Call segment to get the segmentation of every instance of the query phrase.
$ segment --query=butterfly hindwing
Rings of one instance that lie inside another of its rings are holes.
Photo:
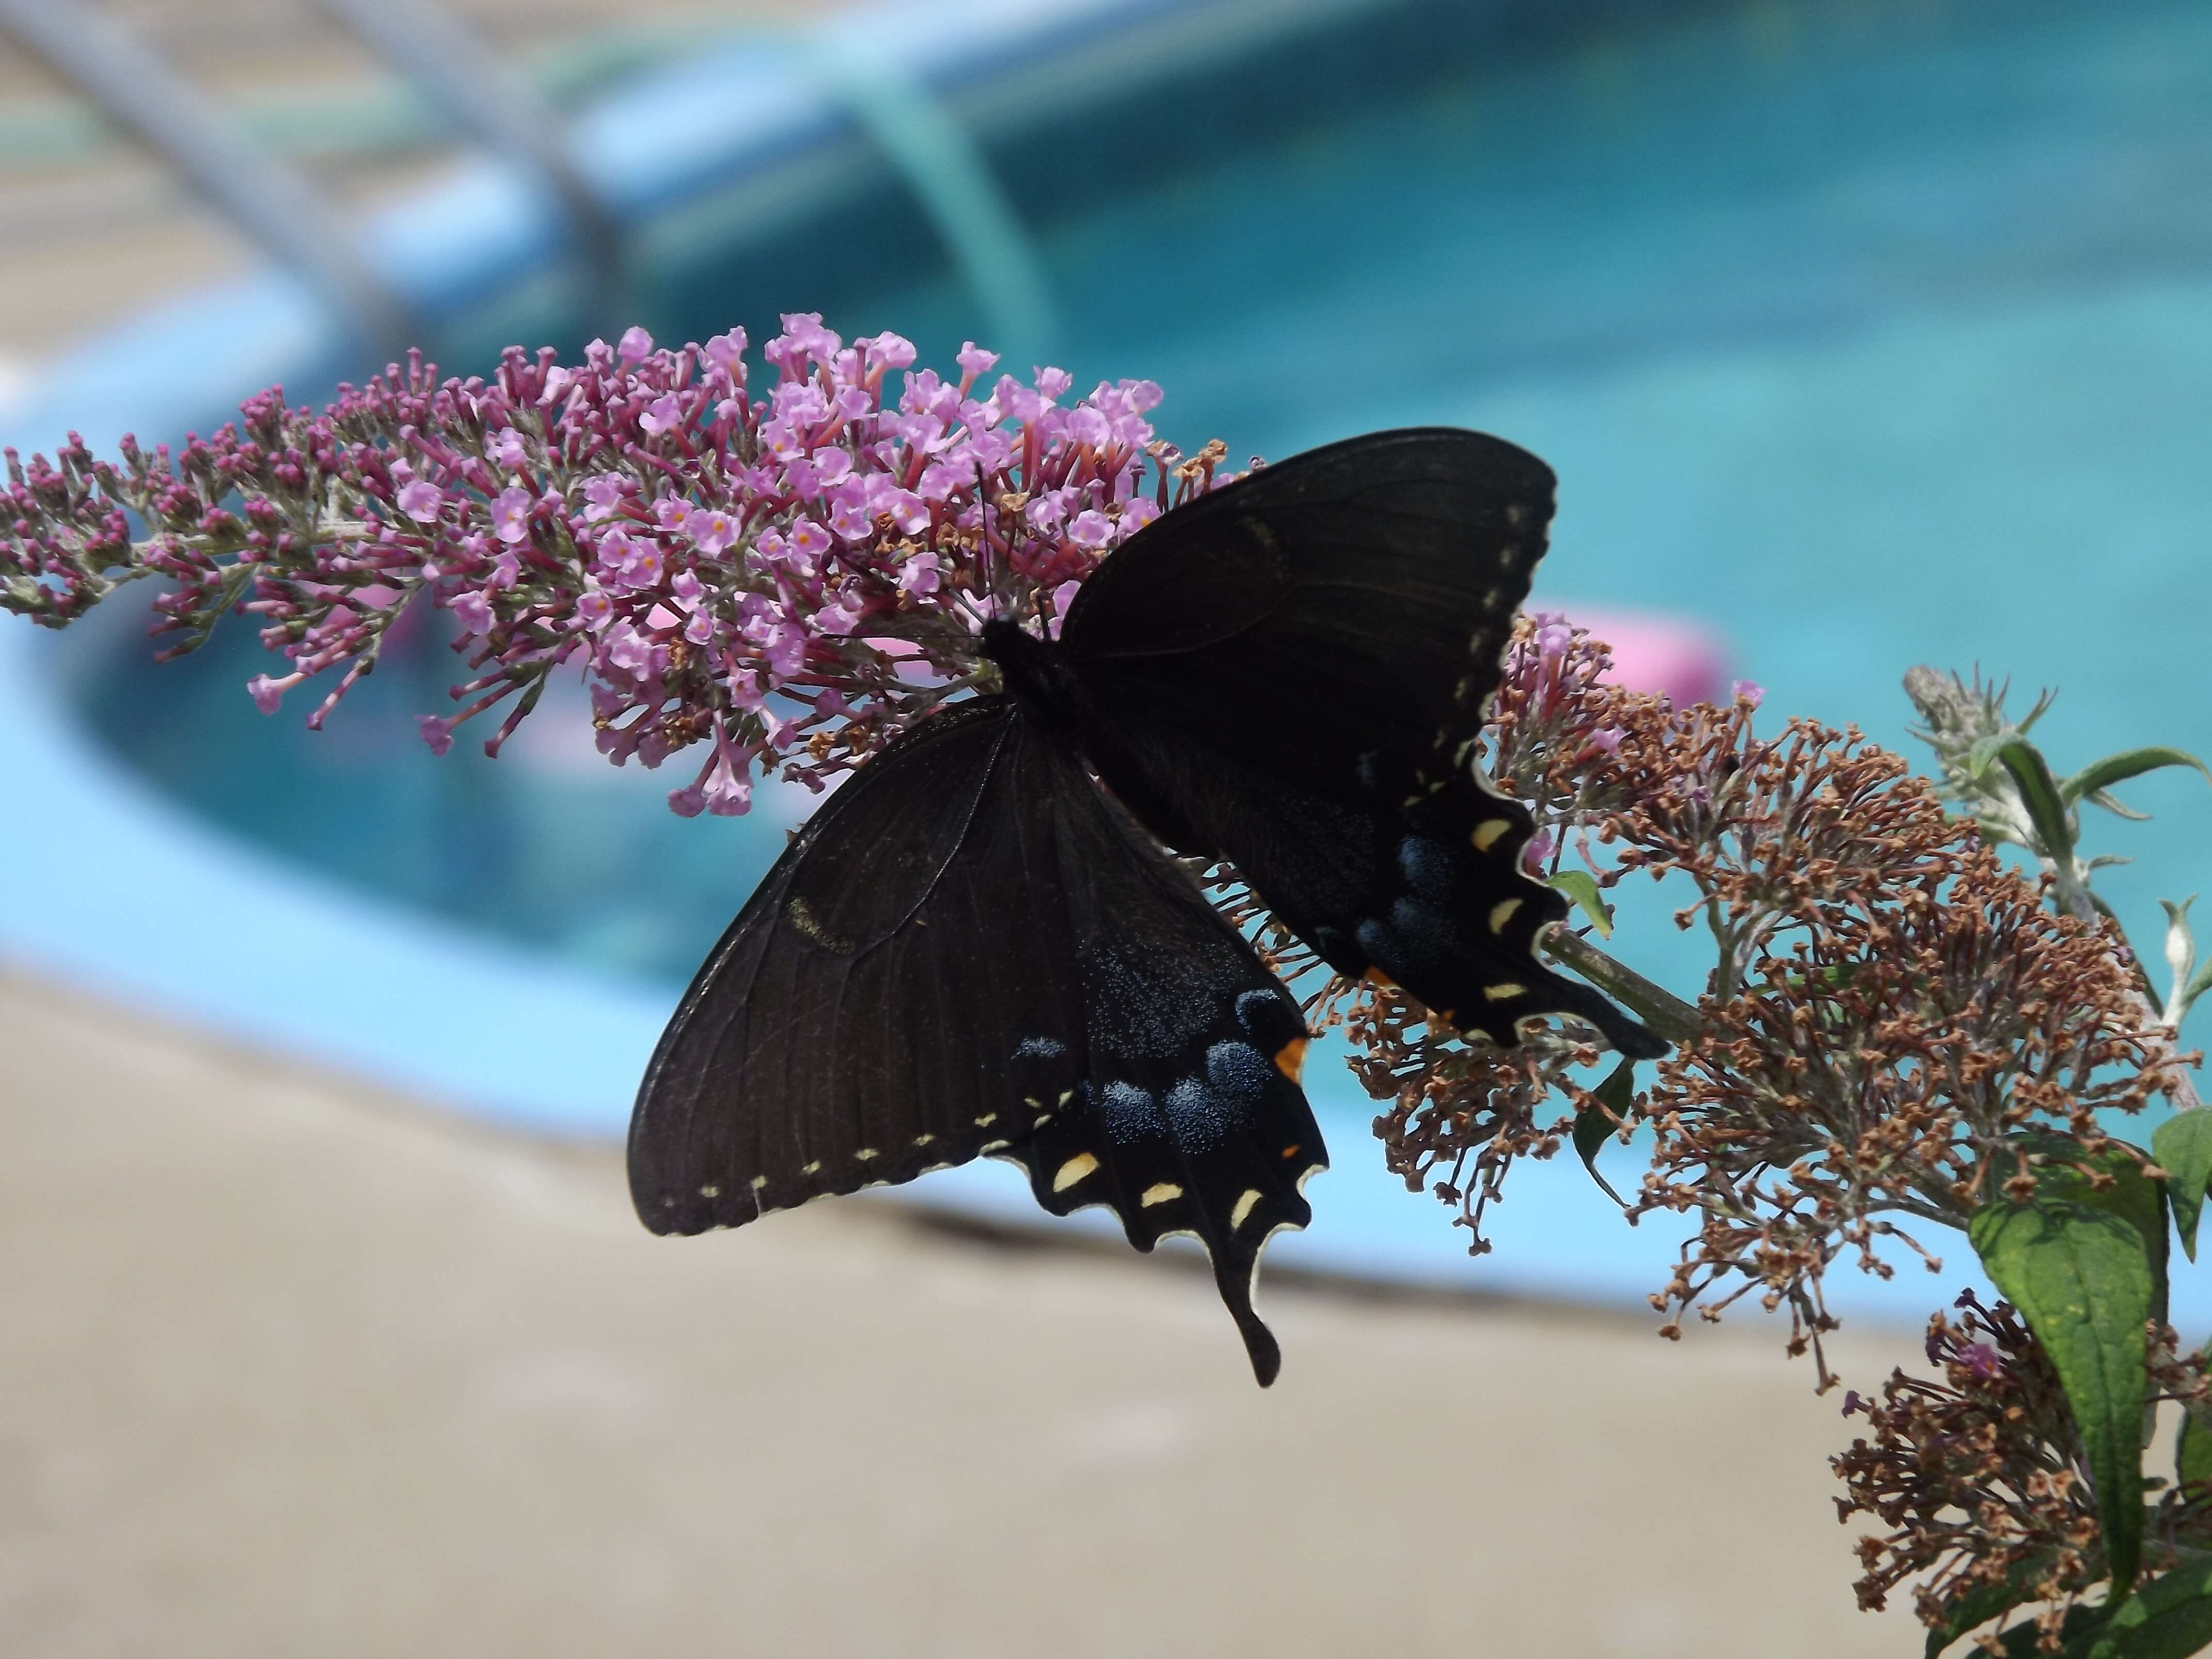
[[[740,914],[678,1007],[641,1086],[629,1141],[633,1198],[653,1231],[690,1233],[988,1154],[1021,1162],[1043,1207],[1060,1214],[1093,1202],[1112,1206],[1140,1249],[1177,1231],[1200,1239],[1263,1382],[1279,1364],[1273,1340],[1250,1310],[1251,1277],[1268,1232],[1310,1218],[1298,1185],[1326,1160],[1295,1070],[1305,1031],[1297,1005],[1184,872],[1104,798],[1073,752],[1002,696],[960,703],[931,716],[862,769],[818,811]]]
[[[1656,1054],[1664,1047],[1592,989],[1552,970],[1535,956],[1536,932],[1566,915],[1566,902],[1520,867],[1534,825],[1525,810],[1490,789],[1467,763],[1516,611],[1545,548],[1555,483],[1548,467],[1513,446],[1475,433],[1425,428],[1373,434],[1291,458],[1180,507],[1141,532],[1102,564],[1070,609],[1060,649],[1084,689],[1087,745],[1109,783],[1156,832],[1182,852],[1228,860],[1269,908],[1340,973],[1398,983],[1451,1023],[1510,1044],[1525,1018],[1561,1012],[1590,1021],[1623,1053]]]

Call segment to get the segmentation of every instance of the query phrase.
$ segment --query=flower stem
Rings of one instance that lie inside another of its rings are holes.
[[[1658,1035],[1676,1044],[1695,1039],[1703,1027],[1696,1009],[1592,945],[1583,937],[1563,927],[1553,927],[1542,938],[1543,949],[1638,1015]]]

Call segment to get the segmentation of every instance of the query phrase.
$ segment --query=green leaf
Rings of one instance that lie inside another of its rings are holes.
[[[2101,1606],[2076,1606],[2067,1613],[2061,1628],[2062,1646],[2057,1659],[2086,1659],[2091,1645],[2100,1636],[2104,1627],[2105,1608]],[[2050,1659],[2039,1647],[2039,1632],[2033,1621],[2024,1621],[2008,1629],[2002,1638],[2001,1651],[2010,1659]]]
[[[2001,1582],[1979,1585],[1967,1593],[1948,1620],[1929,1630],[1924,1650],[1924,1659],[1937,1659],[1942,1651],[1972,1629],[2035,1598],[2035,1584],[2051,1565],[2051,1556],[2039,1555],[2015,1564]]]
[[[2089,765],[2066,780],[2060,787],[2063,801],[2069,805],[2117,782],[2160,769],[2178,766],[2193,768],[2212,782],[2212,770],[2202,761],[2185,751],[2169,747],[2148,746],[2115,753]]]
[[[2152,1155],[2157,1164],[2169,1172],[2166,1197],[2172,1209],[2174,1230],[2190,1261],[2196,1261],[2196,1232],[2208,1188],[2212,1187],[2212,1110],[2202,1107],[2178,1113],[2157,1127],[2152,1137]]]
[[[2151,1316],[2155,1290],[2151,1261],[2142,1231],[2109,1209],[2045,1193],[2024,1205],[2002,1200],[1984,1203],[1969,1218],[1968,1236],[1998,1290],[2020,1310],[2054,1364],[2073,1412],[2088,1462],[2116,1594],[2131,1583],[2139,1566],[2143,1523],[2141,1471],[2145,1395],[2145,1324]]]
[[[2072,854],[2075,838],[2066,802],[2040,751],[2034,745],[2016,735],[2003,739],[1996,748],[1996,755],[2012,776],[2042,845],[2037,850],[2064,868]]]
[[[1595,878],[1586,872],[1567,869],[1550,878],[1547,884],[1564,893],[1584,913],[1601,938],[1609,938],[1613,930],[1611,915],[1601,896],[1601,890]]]
[[[2201,1425],[2194,1414],[2185,1413],[2177,1453],[2176,1474],[2179,1484],[2189,1485],[2212,1480],[2212,1431]]]
[[[1590,1094],[1611,1110],[1612,1115],[1598,1105],[1589,1106],[1577,1115],[1572,1132],[1575,1146],[1592,1178],[1613,1202],[1626,1209],[1626,1203],[1599,1172],[1595,1162],[1597,1152],[1626,1118],[1632,1104],[1634,1060],[1626,1058]]]
[[[2138,822],[2149,821],[2152,815],[2138,811],[2128,807],[2107,790],[2099,789],[2087,793],[2086,799],[2104,810],[2124,819]]]
[[[2212,990],[2212,963],[2209,963],[2198,969],[2174,1001],[2174,1006],[2167,1012],[2167,1018],[2175,1029],[2193,1003],[2208,990]]]
[[[2120,1603],[2084,1650],[2085,1659],[2188,1659],[2212,1642],[2212,1561],[2198,1559],[2159,1576]]]
[[[2168,1244],[2165,1186],[2143,1174],[2141,1149],[2114,1138],[2094,1157],[2089,1156],[2080,1141],[2069,1134],[2044,1131],[2021,1133],[2007,1143],[2027,1150],[2040,1160],[2034,1167],[2040,1196],[2066,1200],[2106,1211],[2136,1228],[2143,1241],[2156,1285],[2161,1288],[2153,1312],[2162,1319]],[[2084,1164],[2111,1178],[2100,1190],[2078,1166]]]

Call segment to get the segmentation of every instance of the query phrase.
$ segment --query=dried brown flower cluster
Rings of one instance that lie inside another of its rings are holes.
[[[1877,1401],[1846,1395],[1845,1414],[1864,1413],[1870,1435],[1832,1461],[1848,1495],[1836,1499],[1841,1521],[1864,1513],[1891,1530],[1859,1539],[1856,1549],[1865,1572],[1855,1587],[1862,1608],[1881,1609],[1889,1593],[1911,1578],[1916,1610],[1925,1626],[1956,1629],[1997,1614],[2004,1605],[2033,1601],[2039,1648],[2057,1652],[2068,1612],[2107,1575],[2087,1461],[2055,1369],[2016,1313],[2003,1302],[1988,1310],[1970,1293],[1959,1298],[1960,1317],[1933,1315],[1927,1336],[1928,1358],[1942,1370],[1940,1382],[1893,1372]],[[2166,1492],[2155,1516],[2148,1553],[2154,1568],[2212,1540],[2212,1493],[2195,1486]],[[2154,1325],[2147,1399],[2202,1406],[2212,1391],[2203,1356],[2179,1356],[2173,1331]]]
[[[1899,757],[1844,732],[1797,720],[1771,740],[1753,732],[1754,696],[1682,709],[1606,684],[1609,653],[1585,634],[1538,617],[1517,633],[1486,743],[1488,770],[1535,812],[1554,871],[1572,842],[1603,888],[1637,871],[1685,879],[1698,898],[1676,921],[1711,932],[1717,962],[1691,1028],[1628,1116],[1655,1129],[1654,1161],[1631,1211],[1691,1213],[1699,1224],[1673,1280],[1651,1299],[1674,1318],[1695,1304],[1708,1319],[1748,1291],[1791,1311],[1793,1353],[1834,1327],[1820,1297],[1822,1274],[1847,1247],[1865,1269],[1887,1276],[1881,1240],[1928,1257],[1900,1225],[1913,1219],[1959,1227],[1978,1199],[1978,1170],[2029,1181],[2010,1138],[2030,1127],[2063,1127],[2101,1146],[2094,1111],[2139,1109],[2155,1089],[2143,1068],[2159,1043],[2116,930],[2050,912],[2038,883],[2001,862]],[[1393,1168],[1417,1186],[1442,1171],[1437,1189],[1473,1227],[1514,1156],[1547,1156],[1591,1098],[1568,1073],[1596,1056],[1567,1035],[1510,1053],[1428,1030],[1417,1007],[1365,986],[1335,988],[1328,1006],[1352,1037],[1362,1083],[1391,1108],[1376,1123]]]

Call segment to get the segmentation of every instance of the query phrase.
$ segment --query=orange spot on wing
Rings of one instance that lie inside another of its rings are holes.
[[[1285,1160],[1296,1155],[1300,1150],[1299,1145],[1295,1143],[1285,1148],[1281,1155]]]
[[[1376,969],[1370,967],[1362,975],[1363,981],[1382,989],[1399,989],[1396,981]]]
[[[1294,1084],[1299,1081],[1309,1040],[1302,1036],[1290,1041],[1273,1055],[1273,1062],[1278,1070]]]

